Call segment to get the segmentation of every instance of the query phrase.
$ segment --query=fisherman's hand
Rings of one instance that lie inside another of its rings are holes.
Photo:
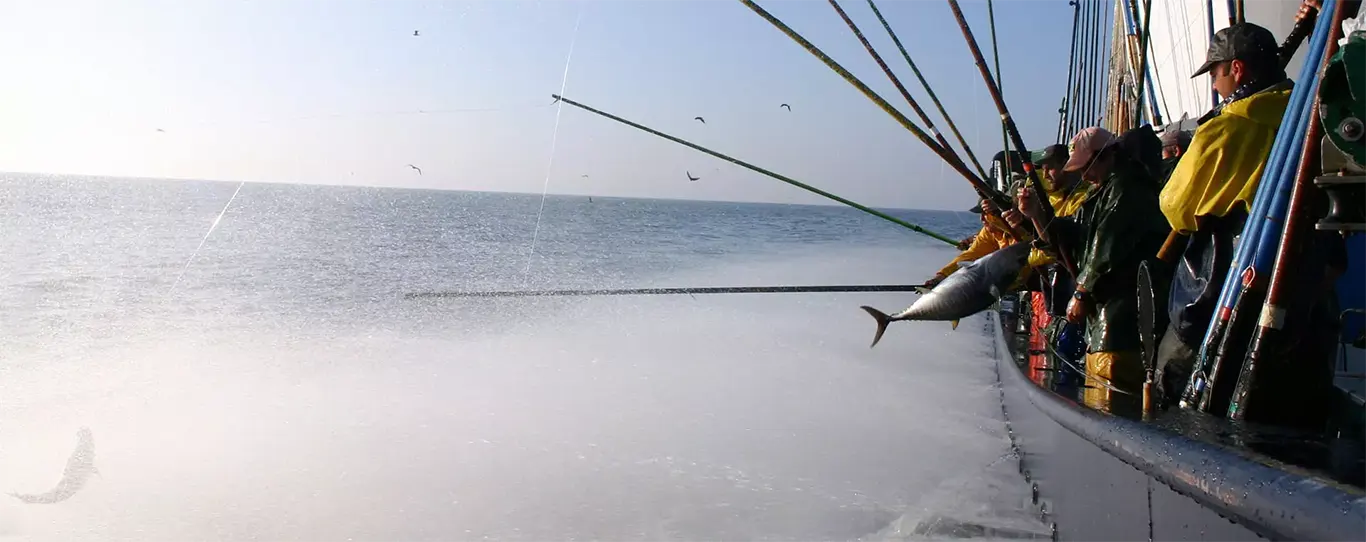
[[[975,240],[975,236],[964,239],[957,244],[957,248],[961,251],[964,251],[971,247],[972,244]]]
[[[1017,208],[1018,212],[1031,219],[1037,219],[1042,216],[1042,209],[1031,188],[1027,187],[1022,187],[1017,193]]]
[[[1085,319],[1089,311],[1088,300],[1074,296],[1070,301],[1067,308],[1067,312],[1066,316],[1068,321],[1075,324],[1081,324]]]
[[[1015,209],[1011,209],[1002,214],[1002,218],[1013,228],[1019,228],[1025,220],[1025,216],[1016,210]]]
[[[946,277],[937,273],[934,277],[925,281],[924,286],[928,288],[932,288],[936,286],[943,281]]]
[[[1316,13],[1322,9],[1322,0],[1303,0],[1297,13],[1295,20],[1297,23],[1306,18]]]

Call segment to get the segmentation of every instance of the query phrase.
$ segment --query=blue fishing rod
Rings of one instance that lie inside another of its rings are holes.
[[[1232,377],[1224,377],[1239,370],[1221,362],[1219,353],[1235,308],[1243,293],[1252,288],[1254,281],[1262,281],[1274,259],[1280,228],[1274,227],[1283,221],[1303,139],[1308,128],[1309,113],[1317,86],[1317,71],[1325,51],[1332,24],[1331,17],[1320,17],[1316,22],[1308,51],[1261,177],[1231,265],[1224,280],[1216,310],[1201,345],[1196,368],[1192,373],[1181,403],[1185,408],[1196,407],[1203,411],[1219,410],[1227,407],[1227,400],[1232,394]],[[1325,0],[1324,10],[1332,9],[1338,0]],[[1217,385],[1218,392],[1211,391]]]

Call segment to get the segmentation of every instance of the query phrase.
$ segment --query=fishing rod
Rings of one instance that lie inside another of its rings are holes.
[[[922,130],[869,87],[805,38],[751,0],[738,0],[743,4],[819,59],[896,120],[932,151],[972,184],[974,188],[982,198],[992,201],[998,208],[1005,209],[1010,208],[1010,201],[1008,197],[988,184],[985,178],[980,178],[973,173],[960,161],[954,160],[947,150],[941,147]]]
[[[552,94],[553,99],[564,103],[688,147],[750,170],[808,191],[910,229],[956,247],[959,241],[863,205],[806,184],[796,180],[684,140],[580,103],[556,94]]]
[[[712,294],[783,293],[845,293],[868,292],[917,292],[928,286],[921,285],[841,285],[819,286],[766,286],[744,287],[695,287],[616,289],[578,289],[523,291],[453,291],[408,293],[404,295],[404,299],[493,297],[592,296]]]
[[[873,0],[867,0],[870,8],[890,37],[912,70],[945,121],[959,143],[963,148],[966,154],[983,178],[990,177],[987,173],[953,120],[948,114],[938,97],[925,78],[888,22],[882,15]]]
[[[1029,156],[1028,151],[996,84],[987,68],[981,51],[964,17],[957,0],[947,0],[951,8],[992,98],[999,112],[1006,130],[1013,144],[1022,155]],[[1042,215],[1036,220],[1046,226],[1038,232],[1041,237],[1047,236],[1046,227],[1052,225],[1055,214],[1046,190],[1031,160],[1025,160],[1023,165],[1028,181],[1033,188]],[[1070,254],[1065,250],[1058,250],[1059,261],[1074,277],[1077,269]]]
[[[1312,208],[1315,177],[1321,173],[1320,151],[1324,128],[1320,114],[1320,101],[1311,97],[1312,103],[1308,112],[1308,125],[1294,177],[1284,222],[1269,278],[1265,283],[1264,303],[1255,314],[1260,316],[1249,341],[1242,344],[1247,351],[1230,353],[1232,359],[1242,358],[1242,363],[1226,412],[1228,417],[1235,420],[1245,419],[1257,386],[1264,359],[1285,352],[1290,335],[1284,331],[1288,302],[1296,273],[1296,264],[1310,243],[1315,243]],[[1329,33],[1316,78],[1321,85],[1338,49],[1338,41],[1342,33],[1341,22],[1346,15],[1359,9],[1360,1],[1348,9],[1349,0],[1338,0],[1331,9]],[[1264,225],[1264,240],[1272,228]]]
[[[1194,407],[1205,412],[1224,410],[1233,392],[1231,363],[1222,363],[1228,355],[1220,356],[1219,351],[1237,347],[1225,338],[1231,329],[1241,333],[1246,326],[1230,327],[1233,311],[1249,302],[1241,302],[1244,292],[1259,296],[1266,271],[1275,252],[1274,235],[1280,232],[1267,224],[1281,224],[1284,218],[1299,156],[1309,123],[1308,111],[1314,100],[1313,92],[1319,82],[1316,78],[1333,24],[1330,18],[1318,17],[1308,51],[1292,92],[1261,177],[1249,212],[1233,254],[1233,262],[1226,273],[1218,299],[1217,307],[1201,342],[1196,364],[1180,404],[1186,408]],[[1324,8],[1332,8],[1340,0],[1325,0]],[[1250,337],[1236,336],[1241,341]],[[1244,360],[1238,355],[1238,364]]]
[[[937,143],[958,163],[966,168],[966,165],[928,116],[890,68],[854,22],[836,0],[828,0],[830,4],[865,48],[873,59],[882,69],[899,92],[909,104],[934,137]],[[982,178],[987,178],[985,171],[978,165]]]

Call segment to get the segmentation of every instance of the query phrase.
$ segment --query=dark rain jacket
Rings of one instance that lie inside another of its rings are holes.
[[[1077,282],[1080,288],[1090,293],[1093,301],[1087,322],[1086,339],[1088,352],[1117,352],[1138,350],[1140,346],[1137,317],[1137,272],[1140,261],[1154,259],[1170,230],[1159,208],[1156,183],[1146,169],[1122,154],[1110,175],[1083,205],[1067,234],[1072,240],[1075,261],[1079,262]]]

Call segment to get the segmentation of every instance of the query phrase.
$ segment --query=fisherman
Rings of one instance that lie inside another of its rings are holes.
[[[932,287],[938,284],[959,268],[959,264],[974,261],[1000,249],[1018,242],[1009,232],[1009,228],[999,216],[999,212],[990,200],[984,199],[969,212],[980,214],[982,227],[969,245],[964,249],[930,279],[925,282],[926,287]]]
[[[1183,155],[1189,147],[1192,137],[1192,132],[1177,129],[1164,132],[1161,137],[1162,147],[1162,166],[1159,187],[1165,186]]]
[[[1146,167],[1137,162],[1114,134],[1100,127],[1089,127],[1078,133],[1072,141],[1073,152],[1062,169],[1061,176],[1076,175],[1089,186],[1090,195],[1072,217],[1056,218],[1058,234],[1065,237],[1079,267],[1073,296],[1066,310],[1066,319],[1073,324],[1086,324],[1086,374],[1101,380],[1105,385],[1131,392],[1139,390],[1144,379],[1136,314],[1137,270],[1141,261],[1158,250],[1167,234],[1167,226],[1159,214],[1156,187]],[[1041,210],[1036,198],[1027,197],[1022,209],[1037,225]]]
[[[1265,28],[1249,23],[1239,23],[1216,32],[1208,49],[1206,61],[1191,77],[1210,74],[1214,91],[1222,98],[1220,105],[1203,119],[1159,195],[1161,209],[1173,231],[1188,237],[1184,249],[1178,254],[1163,254],[1163,260],[1175,260],[1168,309],[1170,324],[1157,349],[1156,366],[1163,395],[1168,405],[1184,391],[1204,337],[1213,317],[1225,276],[1232,263],[1235,237],[1241,232],[1291,93],[1292,84],[1282,68],[1275,37]]]

